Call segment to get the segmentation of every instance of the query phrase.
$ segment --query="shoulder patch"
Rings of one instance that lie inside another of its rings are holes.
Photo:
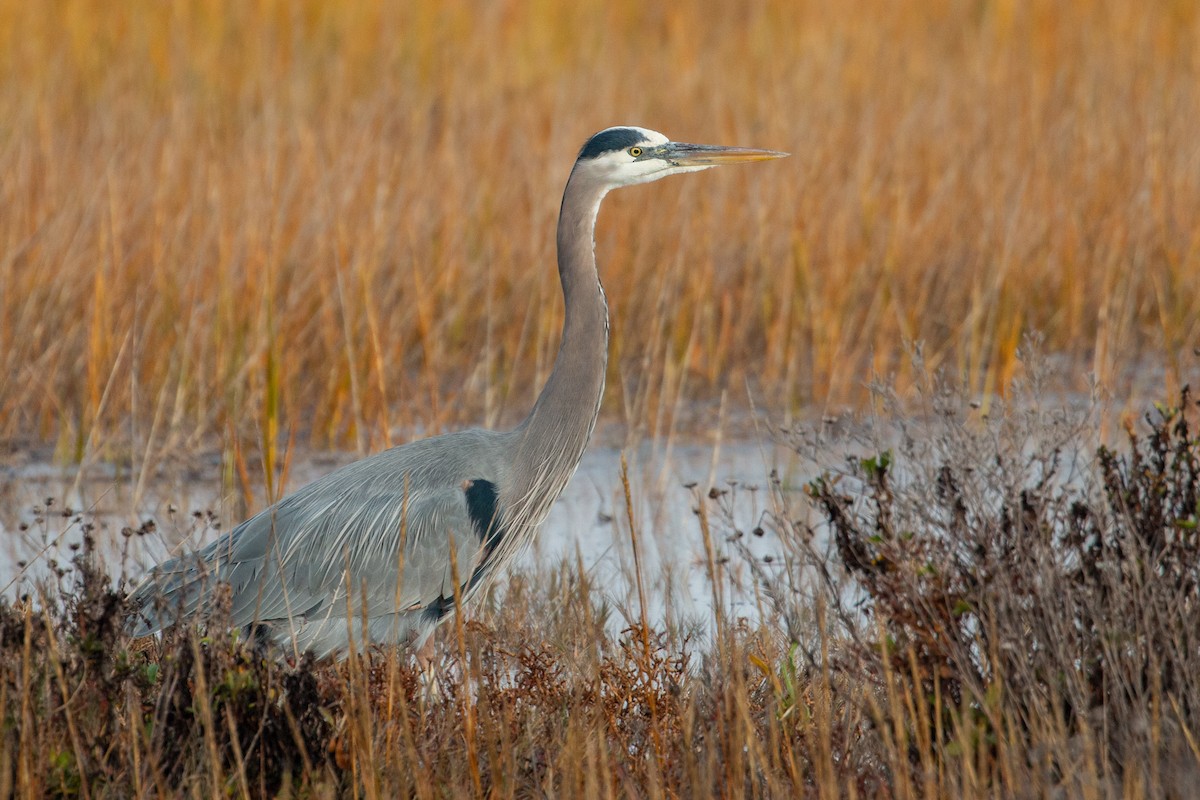
[[[498,490],[493,482],[483,479],[472,479],[464,487],[467,509],[475,533],[483,544],[486,558],[494,549],[502,535],[498,503]]]

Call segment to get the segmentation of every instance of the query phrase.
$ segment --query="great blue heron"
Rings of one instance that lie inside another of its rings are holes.
[[[771,159],[787,155],[773,151],[671,142],[662,134],[639,127],[613,127],[593,135],[581,149],[565,187],[557,230],[558,267],[566,309],[560,347],[551,373],[528,417],[512,431],[463,430],[405,444],[337,469],[265,509],[201,551],[160,565],[131,596],[136,610],[135,635],[147,635],[209,606],[216,586],[227,583],[231,590],[230,624],[262,631],[277,643],[320,656],[346,650],[350,641],[384,644],[408,643],[418,649],[455,607],[453,577],[457,574],[462,602],[477,594],[532,538],[579,464],[597,419],[605,380],[609,328],[607,302],[596,271],[593,230],[602,198],[612,189],[726,164]]]

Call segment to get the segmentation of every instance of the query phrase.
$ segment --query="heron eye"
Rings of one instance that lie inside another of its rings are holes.
[[[629,148],[628,152],[632,157],[636,158],[641,156],[644,150],[640,147],[635,146],[630,148]]]

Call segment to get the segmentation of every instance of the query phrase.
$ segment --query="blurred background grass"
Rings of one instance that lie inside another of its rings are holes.
[[[578,146],[596,129],[629,122],[659,129],[678,139],[791,150],[787,161],[624,191],[604,207],[597,249],[615,318],[606,418],[656,431],[676,426],[689,409],[678,398],[754,400],[784,413],[861,402],[872,371],[908,380],[904,341],[924,340],[927,361],[959,371],[981,393],[1006,384],[1022,332],[1038,328],[1084,388],[1088,369],[1118,395],[1148,376],[1171,387],[1187,378],[1200,337],[1200,5],[1136,0],[679,2],[669,6],[624,1],[415,3],[207,0],[0,2],[0,439],[55,442],[60,457],[196,445],[219,435],[273,442],[290,431],[315,446],[368,448],[453,425],[514,423],[528,409],[554,356],[562,316],[552,238],[561,189]]]

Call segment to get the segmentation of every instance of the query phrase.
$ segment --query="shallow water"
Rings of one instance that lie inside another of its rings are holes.
[[[609,618],[618,629],[639,616],[633,541],[622,479],[622,456],[627,460],[632,509],[649,619],[655,624],[685,624],[694,629],[706,628],[713,615],[713,591],[698,508],[710,514],[714,560],[721,562],[725,605],[738,616],[757,617],[759,593],[754,577],[775,578],[798,543],[781,541],[776,526],[766,524],[765,516],[785,503],[789,519],[814,520],[801,488],[825,469],[844,463],[847,454],[872,455],[903,440],[913,463],[939,463],[948,441],[981,458],[1004,438],[994,420],[1025,421],[1008,447],[1020,452],[1048,439],[1064,461],[1060,479],[1072,484],[1085,479],[1093,447],[1105,438],[1103,421],[1115,418],[1076,395],[1051,402],[1019,402],[990,418],[977,402],[951,398],[949,415],[933,401],[878,418],[842,417],[800,424],[803,434],[782,445],[761,429],[743,439],[705,444],[651,439],[621,450],[600,432],[535,541],[511,569],[545,577],[564,560],[580,564],[617,613]],[[0,593],[9,597],[29,590],[33,580],[47,576],[55,563],[68,562],[87,522],[95,523],[97,547],[111,573],[134,581],[150,567],[172,555],[203,546],[262,506],[263,486],[255,486],[257,508],[247,509],[231,470],[218,453],[195,454],[145,470],[123,470],[102,462],[83,469],[55,465],[45,452],[12,453],[0,465]],[[295,457],[286,489],[294,490],[357,457],[347,453],[307,453]],[[143,536],[122,536],[122,529],[143,527],[152,519],[155,530]],[[824,552],[830,545],[819,526],[810,545]],[[901,462],[892,466],[895,479],[902,479],[906,468]],[[852,492],[855,479],[848,478],[841,488]],[[985,428],[992,432],[981,439],[971,439]],[[47,510],[46,497],[57,501]]]
[[[621,474],[622,453],[626,460],[649,619],[656,624],[683,622],[703,626],[712,614],[708,563],[697,510],[704,503],[712,514],[714,551],[730,560],[722,568],[741,579],[746,556],[775,558],[780,545],[771,532],[739,539],[746,549],[738,551],[727,538],[735,527],[747,532],[757,527],[771,499],[767,481],[774,470],[784,487],[807,480],[797,454],[767,439],[761,442],[742,441],[715,445],[648,443],[623,451],[611,446],[592,446],[536,539],[514,568],[536,574],[577,558],[617,612],[611,622],[620,627],[638,616],[633,543]],[[67,562],[81,539],[85,522],[94,523],[96,543],[114,577],[123,572],[133,579],[172,553],[204,545],[242,519],[236,493],[221,493],[221,458],[211,453],[157,468],[153,476],[122,474],[110,465],[93,465],[82,474],[35,457],[5,469],[0,509],[0,591],[9,596],[27,591],[33,579],[47,575],[52,564]],[[344,453],[319,453],[300,458],[293,466],[288,488],[296,489],[355,457]],[[728,603],[742,614],[754,615],[750,597],[732,593]],[[154,533],[124,537],[122,528],[139,528],[152,519]],[[716,502],[707,496],[712,488],[728,492]],[[210,514],[222,524],[219,531],[204,523]],[[45,498],[56,498],[47,509]]]

